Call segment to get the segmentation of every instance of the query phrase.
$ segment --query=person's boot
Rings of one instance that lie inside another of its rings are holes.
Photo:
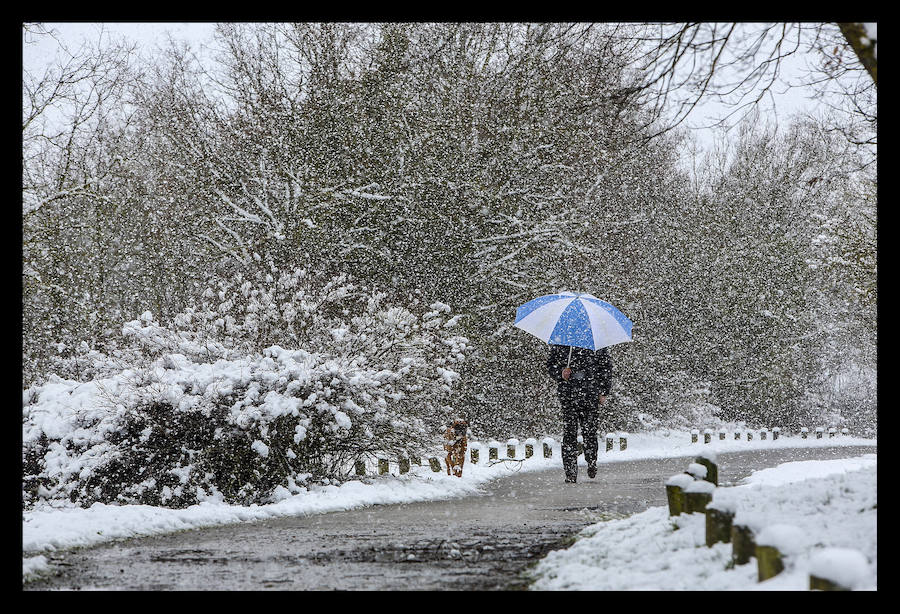
[[[565,483],[576,483],[576,477],[571,477],[567,476],[565,479]]]
[[[590,464],[587,471],[589,479],[590,478],[595,478],[597,473],[597,467],[596,462]]]

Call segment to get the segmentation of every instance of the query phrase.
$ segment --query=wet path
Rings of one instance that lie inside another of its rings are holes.
[[[563,484],[561,470],[515,473],[484,486],[488,494],[445,501],[373,506],[361,509],[188,531],[157,537],[131,539],[92,548],[49,555],[58,570],[57,576],[24,585],[24,589],[185,590],[516,590],[528,586],[521,572],[550,550],[565,547],[580,529],[599,520],[627,515],[666,503],[663,482],[671,475],[685,469],[688,458],[601,463],[597,479],[587,480],[582,466],[577,484]],[[761,450],[719,454],[720,483],[739,480],[752,471],[794,460],[845,458],[876,452],[874,447]]]

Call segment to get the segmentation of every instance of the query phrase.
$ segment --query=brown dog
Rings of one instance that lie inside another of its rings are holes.
[[[447,428],[444,434],[445,443],[444,448],[448,453],[446,457],[446,462],[448,475],[452,473],[457,477],[462,477],[462,473],[467,447],[467,421],[461,418],[457,418],[452,422],[451,426]]]

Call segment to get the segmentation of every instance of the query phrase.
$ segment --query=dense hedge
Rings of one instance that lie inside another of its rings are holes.
[[[242,279],[236,281],[246,291],[243,302],[222,289],[219,307],[194,309],[176,319],[177,324],[162,326],[148,314],[125,324],[115,359],[94,349],[71,359],[72,371],[89,376],[81,379],[53,376],[23,393],[23,486],[26,506],[40,499],[66,498],[85,506],[98,502],[138,503],[182,507],[210,498],[236,503],[261,503],[300,489],[309,481],[326,482],[346,478],[355,459],[379,453],[423,452],[433,444],[442,423],[454,412],[447,400],[458,377],[452,367],[463,361],[468,341],[452,332],[456,321],[447,305],[435,303],[419,314],[382,303],[382,295],[355,289],[339,280],[305,312],[305,348],[287,349],[274,344],[256,351],[254,344],[273,337],[298,340],[297,329],[289,335],[286,324],[296,325],[311,296],[307,291],[260,302]]]

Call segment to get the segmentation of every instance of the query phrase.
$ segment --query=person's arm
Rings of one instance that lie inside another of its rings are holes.
[[[547,372],[555,381],[559,382],[564,381],[562,374],[562,370],[564,366],[562,359],[562,353],[560,349],[561,346],[551,346],[549,355],[546,364]]]

